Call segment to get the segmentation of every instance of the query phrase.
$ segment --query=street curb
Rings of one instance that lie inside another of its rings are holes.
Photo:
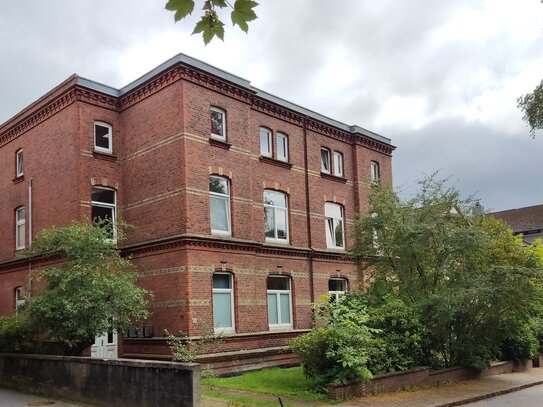
[[[543,380],[527,383],[506,389],[504,389],[481,395],[472,397],[465,399],[447,403],[438,405],[435,407],[451,407],[458,406],[482,400],[506,394],[525,389],[531,387],[543,384]]]

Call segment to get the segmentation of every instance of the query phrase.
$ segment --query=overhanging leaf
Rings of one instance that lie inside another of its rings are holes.
[[[253,9],[258,6],[257,2],[250,0],[236,0],[234,5],[234,9],[231,14],[231,17],[233,25],[238,25],[244,32],[248,33],[248,22],[256,19],[257,17]]]
[[[169,0],[164,8],[170,11],[175,11],[174,18],[176,22],[184,18],[188,15],[192,13],[195,5],[194,0]]]

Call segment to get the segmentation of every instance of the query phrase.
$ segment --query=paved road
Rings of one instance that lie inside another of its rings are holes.
[[[503,407],[507,406],[511,407],[515,406],[530,407],[539,407],[543,405],[543,385],[540,385],[503,395],[472,403],[467,404],[464,406],[475,407]]]
[[[0,407],[39,407],[43,406],[62,407],[92,407],[89,405],[64,401],[43,397],[26,394],[6,389],[0,388]]]

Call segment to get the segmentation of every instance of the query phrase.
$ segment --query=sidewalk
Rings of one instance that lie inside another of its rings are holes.
[[[525,372],[504,374],[485,377],[481,379],[448,384],[441,386],[409,391],[390,393],[346,401],[335,406],[352,407],[356,406],[371,407],[452,407],[511,392],[537,385],[543,384],[543,368],[534,368]],[[249,397],[259,400],[279,405],[275,396],[222,389],[220,391],[227,395],[243,397]],[[321,403],[295,399],[288,397],[281,397],[285,405],[292,406],[325,406]],[[225,407],[229,405],[227,401],[208,397],[202,397],[202,407]]]

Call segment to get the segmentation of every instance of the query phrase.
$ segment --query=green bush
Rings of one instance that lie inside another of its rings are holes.
[[[314,329],[310,333],[297,337],[289,342],[289,346],[300,358],[305,374],[314,380],[316,386],[323,386],[329,383],[340,383],[344,384],[354,380],[369,381],[373,376],[367,367],[368,357],[376,343],[372,334],[373,330],[367,326],[367,307],[353,296],[345,295],[338,301],[326,301],[318,305],[317,317],[325,322],[326,326]]]
[[[0,352],[18,352],[22,351],[28,353],[32,352],[33,347],[34,337],[30,323],[24,314],[20,313],[5,317],[0,317]]]
[[[501,345],[501,354],[503,359],[508,360],[521,360],[532,359],[538,355],[540,346],[537,335],[537,326],[538,322],[534,319],[524,323],[517,324],[507,323],[504,324],[504,330],[506,330],[507,334]]]

